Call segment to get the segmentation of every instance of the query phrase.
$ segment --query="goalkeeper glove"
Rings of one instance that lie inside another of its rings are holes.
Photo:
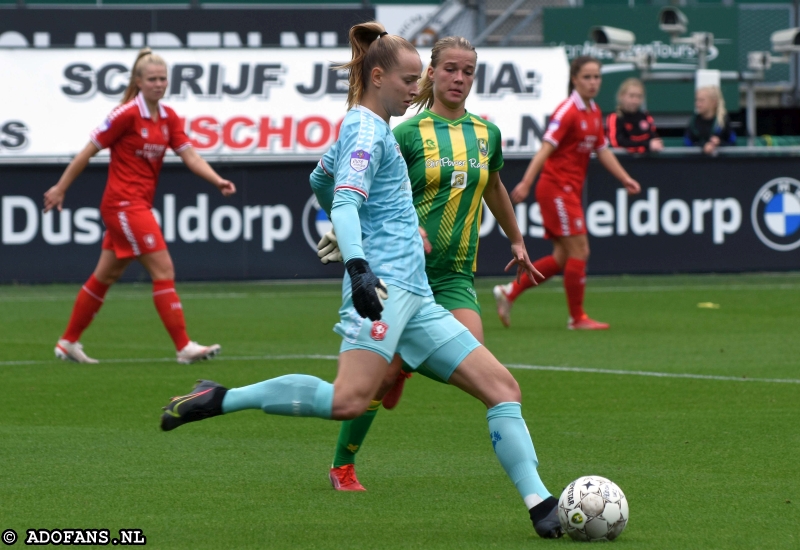
[[[318,256],[323,264],[326,264],[330,262],[342,262],[342,256],[339,248],[337,239],[333,229],[332,229],[326,233],[318,243]]]
[[[362,318],[368,318],[373,321],[381,320],[381,312],[383,308],[382,300],[388,299],[388,290],[384,283],[372,271],[367,261],[362,258],[353,258],[346,263],[346,268],[351,278],[352,298],[355,309]]]

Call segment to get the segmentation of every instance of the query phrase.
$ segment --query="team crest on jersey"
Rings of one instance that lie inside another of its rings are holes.
[[[164,138],[168,139],[169,133],[168,128],[169,127],[165,124],[161,126],[162,136],[163,134]]]
[[[142,128],[141,130],[141,134],[142,138],[147,139],[148,137],[148,129],[146,128]]]
[[[352,153],[351,152],[350,164],[351,168],[356,171],[359,172],[364,170],[368,167],[371,157],[369,153],[363,150],[358,150]]]
[[[371,331],[370,335],[373,340],[380,341],[384,340],[389,327],[385,322],[381,321],[374,321],[372,325]]]
[[[649,128],[649,123],[647,120],[643,120],[639,123],[641,131],[647,131]]]
[[[425,142],[425,146],[426,148],[430,148],[432,149],[436,147],[436,144],[434,140],[430,139],[426,139]]]
[[[451,187],[455,188],[464,189],[467,184],[467,173],[462,171],[453,171],[451,178]]]
[[[478,148],[481,156],[487,156],[488,154],[488,145],[487,140],[483,138],[479,138],[478,141]]]
[[[146,234],[143,238],[146,247],[151,249],[155,247],[156,245],[156,239],[154,235],[152,234]]]
[[[582,120],[580,125],[583,130],[587,130],[588,126],[585,120]]]

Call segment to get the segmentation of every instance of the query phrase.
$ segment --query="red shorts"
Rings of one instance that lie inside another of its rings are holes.
[[[160,228],[153,214],[149,209],[139,208],[131,210],[100,211],[106,230],[102,245],[102,250],[113,250],[118,259],[131,258],[167,249],[167,247]]]
[[[586,234],[585,220],[580,196],[566,192],[556,185],[540,184],[536,188],[536,198],[539,205],[545,230],[545,238],[564,237]]]

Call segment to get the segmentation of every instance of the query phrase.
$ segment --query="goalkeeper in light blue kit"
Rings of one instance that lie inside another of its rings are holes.
[[[422,65],[416,49],[406,39],[388,34],[377,21],[355,25],[350,32],[352,59],[344,68],[351,70],[347,112],[337,141],[324,156],[310,178],[321,207],[330,215],[347,271],[343,283],[343,302],[335,331],[343,337],[334,384],[309,375],[288,375],[239,388],[226,388],[212,381],[201,380],[189,394],[175,398],[164,408],[160,427],[167,432],[189,422],[247,409],[260,409],[269,414],[347,420],[364,414],[380,387],[396,352],[414,369],[424,362],[437,376],[482,401],[488,408],[489,435],[497,457],[522,496],[537,534],[548,539],[563,535],[557,515],[557,501],[545,487],[537,472],[538,460],[521,412],[519,387],[511,373],[446,310],[435,302],[426,276],[424,252],[406,166],[388,123],[391,116],[403,116],[417,94]],[[520,269],[530,271],[534,268],[523,254],[514,258]]]

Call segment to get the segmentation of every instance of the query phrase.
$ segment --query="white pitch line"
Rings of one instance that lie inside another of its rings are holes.
[[[510,369],[563,372],[575,372],[579,373],[666,378],[707,380],[720,381],[800,384],[800,379],[785,379],[741,377],[687,373],[671,373],[648,371],[631,371],[612,369],[586,368],[580,367],[545,366],[518,364],[511,363],[504,365]],[[214,361],[296,360],[325,360],[334,361],[338,359],[337,355],[314,354],[310,355],[298,354],[282,355],[228,356],[217,356]],[[175,358],[153,358],[103,359],[101,364],[120,364],[166,362],[174,362]],[[58,360],[0,361],[0,366],[15,366],[56,364]]]
[[[293,360],[297,359],[316,360],[337,360],[339,356],[333,355],[259,355],[255,356],[218,356],[213,359],[215,361],[244,361],[267,360]],[[143,363],[166,362],[174,362],[177,360],[173,357],[162,357],[160,358],[127,358],[105,359],[100,360],[101,364],[120,364]],[[0,366],[35,365],[58,364],[58,360],[55,359],[51,360],[31,360],[9,361],[0,361]],[[65,362],[66,367],[75,363]]]
[[[711,375],[694,374],[690,373],[670,373],[647,371],[633,371],[575,367],[541,366],[517,364],[507,364],[506,368],[513,369],[565,372],[575,372],[595,374],[603,374],[637,376],[644,376],[666,378],[698,379],[703,380],[729,381],[800,384],[800,379],[779,379],[757,378]]]
[[[673,285],[631,286],[590,286],[586,288],[589,294],[598,293],[638,293],[661,292],[690,291],[737,291],[752,290],[759,291],[792,290],[800,289],[800,284],[790,283],[778,284],[735,284]],[[190,300],[242,299],[288,297],[300,296],[305,297],[340,296],[339,288],[328,291],[308,291],[260,292],[187,292],[179,294],[181,299]],[[11,296],[0,296],[0,303],[75,301],[75,293],[56,295]],[[150,292],[144,292],[140,294],[112,294],[106,297],[106,301],[125,300],[151,300]],[[550,285],[534,291],[540,293],[564,293],[563,287],[556,285]]]

